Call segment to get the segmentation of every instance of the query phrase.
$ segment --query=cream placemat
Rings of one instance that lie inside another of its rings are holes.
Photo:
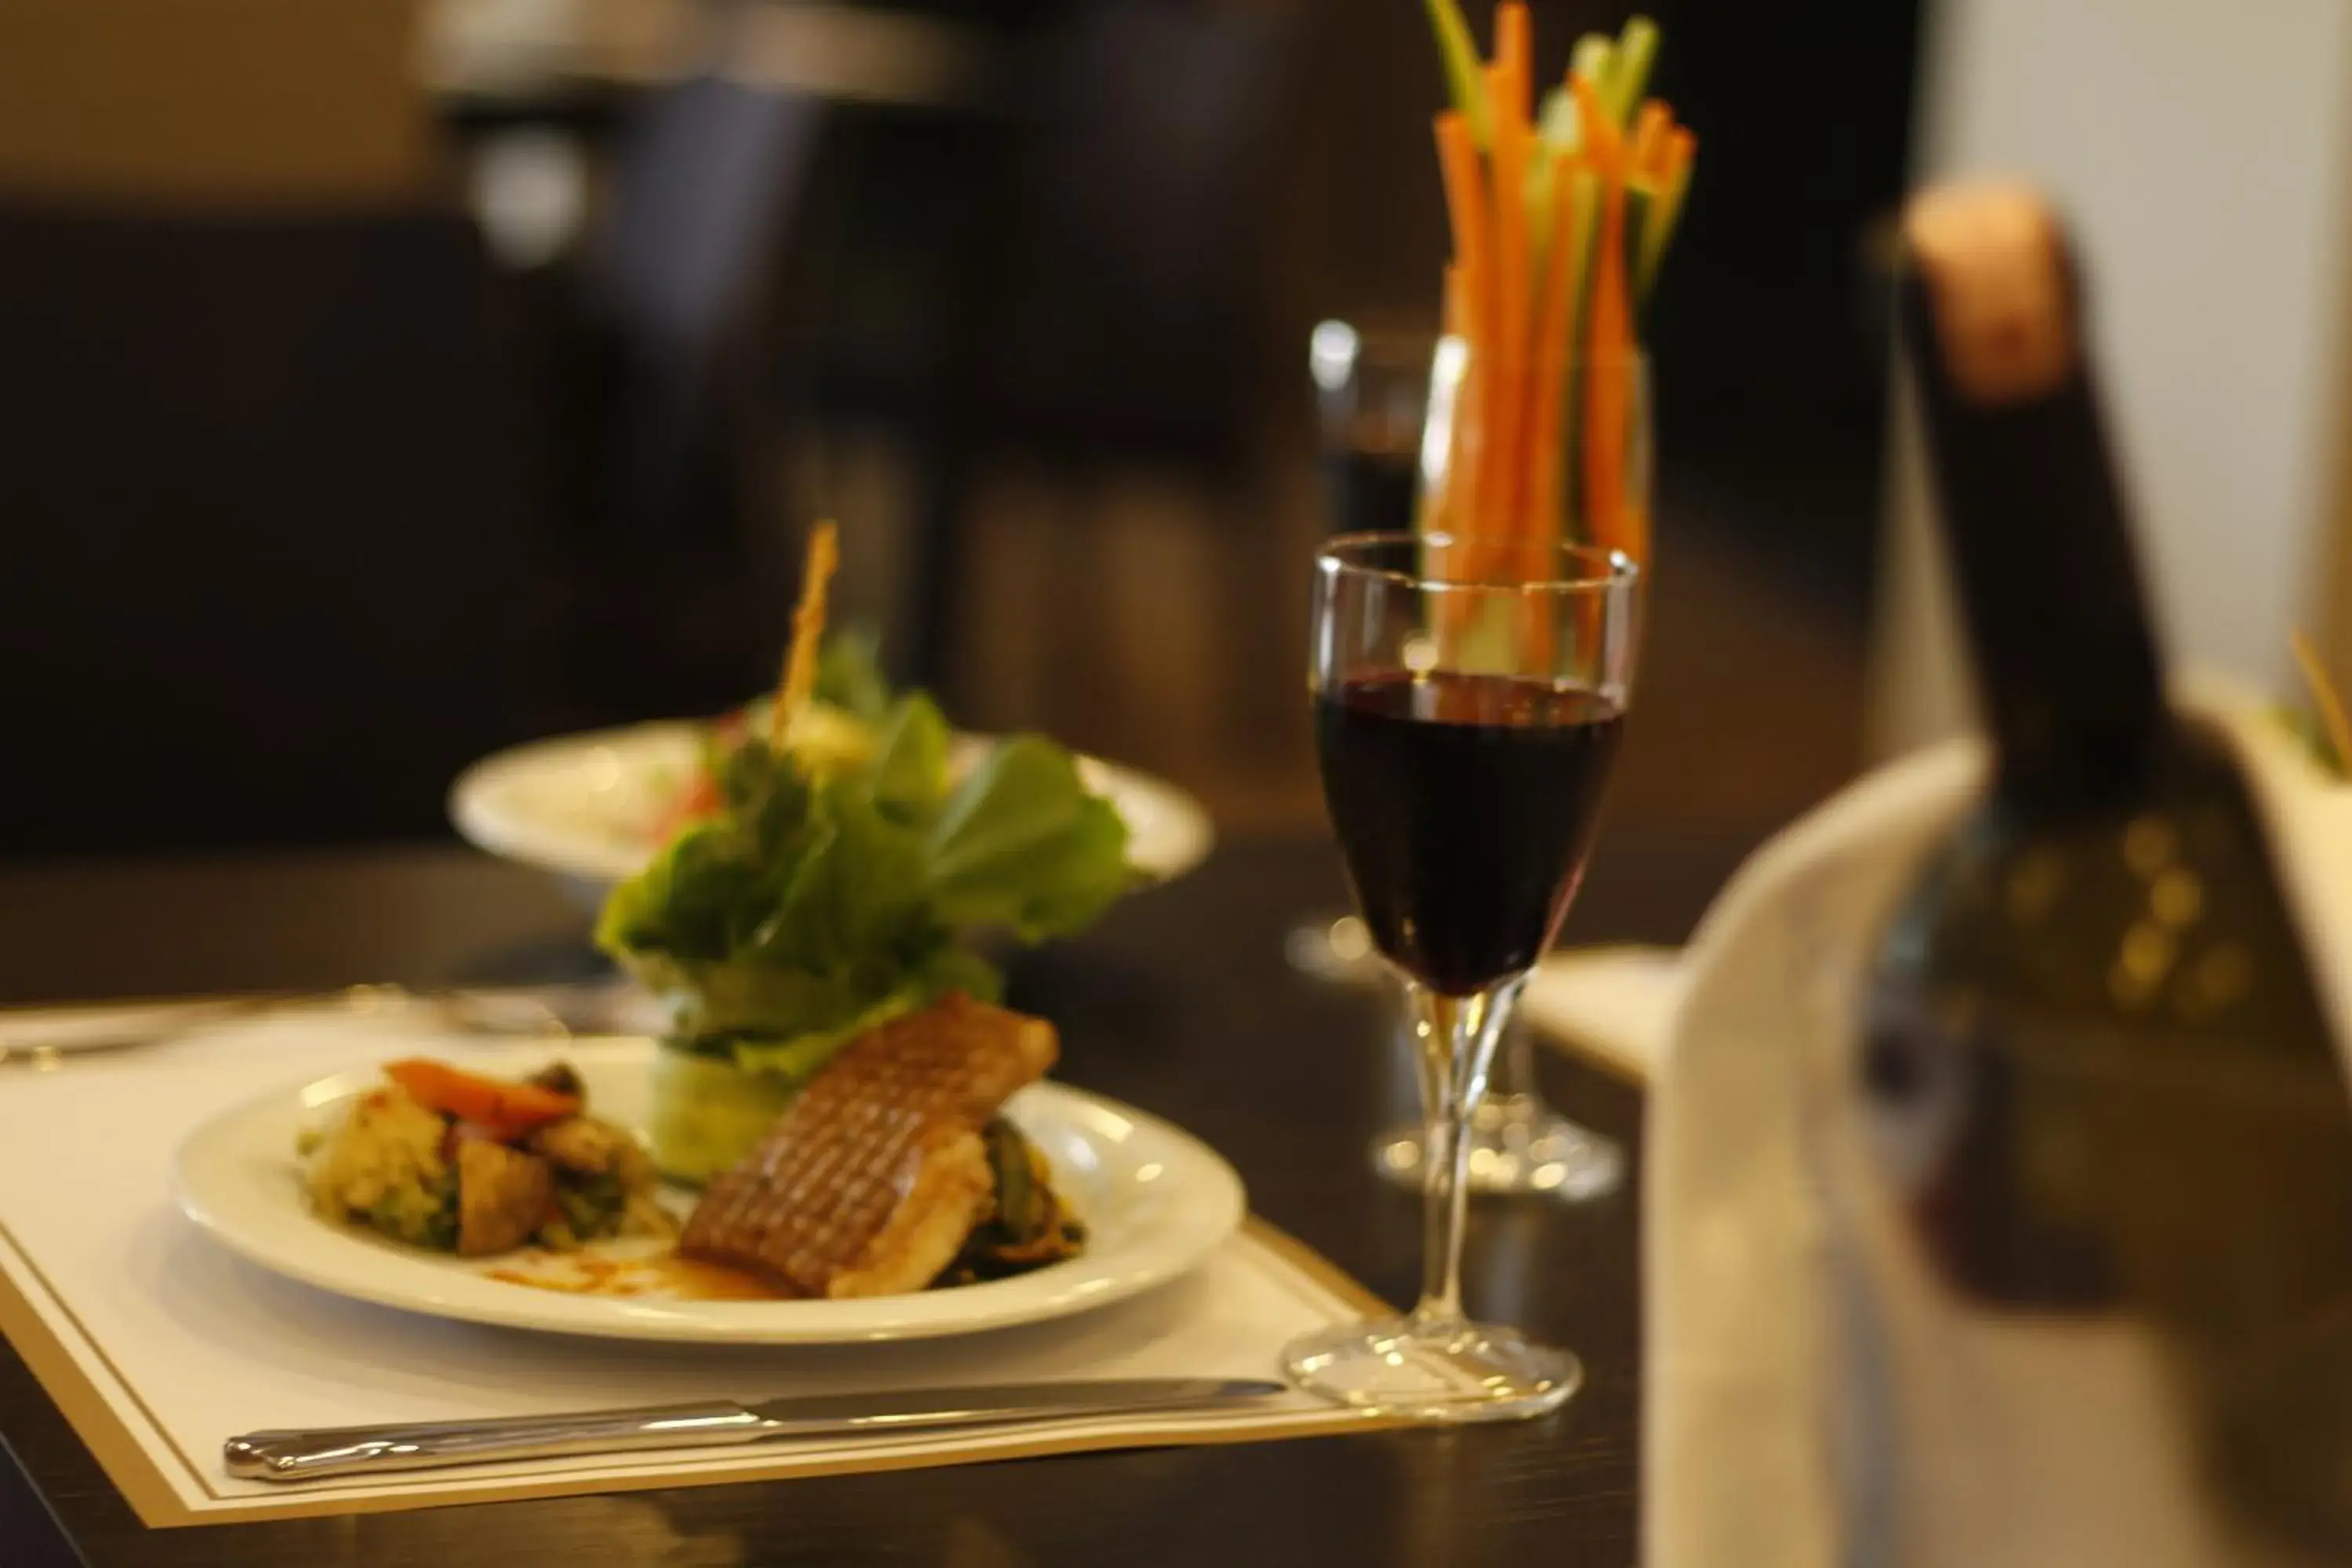
[[[53,1068],[0,1068],[0,1326],[144,1521],[160,1526],[849,1472],[1126,1447],[1247,1440],[1362,1429],[1365,1420],[1289,1394],[1242,1410],[1073,1421],[1010,1430],[510,1464],[287,1488],[229,1479],[219,1463],[222,1440],[247,1429],[515,1415],[667,1402],[1099,1377],[1273,1377],[1279,1346],[1293,1334],[1360,1315],[1376,1303],[1315,1254],[1256,1222],[1190,1278],[1147,1296],[1078,1317],[980,1336],[894,1346],[803,1348],[669,1346],[571,1339],[465,1325],[368,1306],[280,1279],[230,1255],[178,1215],[168,1192],[172,1152],[188,1130],[257,1093],[397,1055],[433,1051],[461,1059],[467,1045],[382,1019],[311,1016],[247,1022],[170,1045],[120,1053],[64,1055]],[[19,1013],[0,1019],[28,1033],[46,1020]]]

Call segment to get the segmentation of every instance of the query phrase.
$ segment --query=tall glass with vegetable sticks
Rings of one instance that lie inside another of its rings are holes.
[[[1518,0],[1495,7],[1491,58],[1484,58],[1456,0],[1425,0],[1451,102],[1433,126],[1454,244],[1443,289],[1444,338],[1433,357],[1417,526],[1483,542],[1475,575],[1507,577],[1516,556],[1565,539],[1622,554],[1646,570],[1649,563],[1650,384],[1641,330],[1690,185],[1697,139],[1648,88],[1663,37],[1653,21],[1634,16],[1615,38],[1591,33],[1576,41],[1565,74],[1554,82],[1537,78],[1533,14]],[[1472,1183],[1480,1189],[1588,1196],[1614,1188],[1622,1172],[1618,1150],[1553,1114],[1535,1094],[1526,1037],[1507,1037],[1501,1093],[1473,1121]],[[1403,1131],[1379,1144],[1375,1162],[1392,1180],[1417,1177],[1427,1153]]]
[[[1557,932],[1581,874],[1633,683],[1639,571],[1622,552],[1405,531],[1338,537],[1317,558],[1309,682],[1325,794],[1360,912],[1407,996],[1424,1109],[1424,1291],[1412,1313],[1302,1338],[1286,1351],[1286,1369],[1299,1386],[1366,1409],[1423,1420],[1475,1421],[1538,1415],[1566,1401],[1582,1377],[1576,1357],[1465,1316],[1459,1280],[1468,1153],[1464,1130],[1485,1095],[1493,1058],[1526,976]]]

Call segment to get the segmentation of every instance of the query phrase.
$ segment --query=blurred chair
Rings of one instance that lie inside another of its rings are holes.
[[[625,360],[629,403],[612,526],[624,532],[671,533],[713,523],[695,511],[698,486],[688,473],[695,462],[740,459],[741,450],[722,450],[750,374],[759,368],[759,335],[795,205],[822,127],[821,106],[794,95],[707,76],[667,90],[648,106],[625,146],[585,268],[586,303]]]
[[[543,543],[530,426],[504,316],[473,225],[436,205],[434,131],[416,81],[414,0],[5,0],[0,6],[0,697],[12,742],[0,778],[0,853],[123,851],[440,834],[446,784],[466,760],[533,729]]]
[[[1008,437],[1098,453],[1219,464],[1232,461],[1250,445],[1262,358],[1275,179],[1301,18],[1296,5],[1218,5],[1208,0],[1101,0],[1049,39],[1040,64],[1041,122],[1018,161],[1008,223],[1000,235],[1005,317],[984,372],[991,423]],[[1286,342],[1279,359],[1287,378],[1297,350]]]
[[[1240,479],[1263,447],[1272,279],[1279,271],[1273,226],[1285,105],[1297,60],[1304,11],[1296,4],[1224,5],[1207,0],[1098,0],[1041,34],[1027,89],[1036,118],[1015,135],[1005,172],[990,189],[1002,209],[981,211],[971,276],[956,280],[968,329],[955,345],[945,408],[933,432],[935,476],[924,514],[914,613],[917,675],[935,681],[945,672],[962,561],[970,471],[984,449],[1025,448],[1063,468],[1123,463],[1181,468],[1222,483]]]
[[[8,0],[0,5],[0,191],[72,201],[363,206],[415,193],[432,173],[432,122],[415,78],[415,0]]]
[[[569,662],[591,699],[614,715],[733,702],[764,677],[784,603],[766,541],[782,510],[776,495],[773,300],[824,119],[821,104],[791,92],[708,76],[683,82],[651,99],[625,134],[604,208],[581,260],[567,422],[567,504],[579,570]]]
[[[110,851],[438,834],[446,786],[467,760],[530,731],[541,556],[528,425],[477,234],[456,215],[215,216],[42,213],[0,210],[0,710],[8,714],[8,763],[0,769],[0,852]]]

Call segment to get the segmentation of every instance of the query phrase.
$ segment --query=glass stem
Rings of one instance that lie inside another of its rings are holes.
[[[1460,1290],[1460,1266],[1466,1202],[1468,1153],[1467,1121],[1484,1096],[1495,1051],[1525,979],[1517,976],[1474,996],[1442,996],[1415,983],[1408,984],[1412,1026],[1424,1111],[1424,1279],[1422,1297],[1412,1316],[1417,1330],[1444,1330],[1464,1321]]]

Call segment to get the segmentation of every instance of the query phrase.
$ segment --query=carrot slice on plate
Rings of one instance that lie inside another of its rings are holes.
[[[501,1139],[518,1136],[540,1127],[580,1113],[582,1100],[537,1085],[490,1079],[462,1071],[445,1063],[420,1058],[387,1063],[384,1075],[425,1108],[484,1128]]]

